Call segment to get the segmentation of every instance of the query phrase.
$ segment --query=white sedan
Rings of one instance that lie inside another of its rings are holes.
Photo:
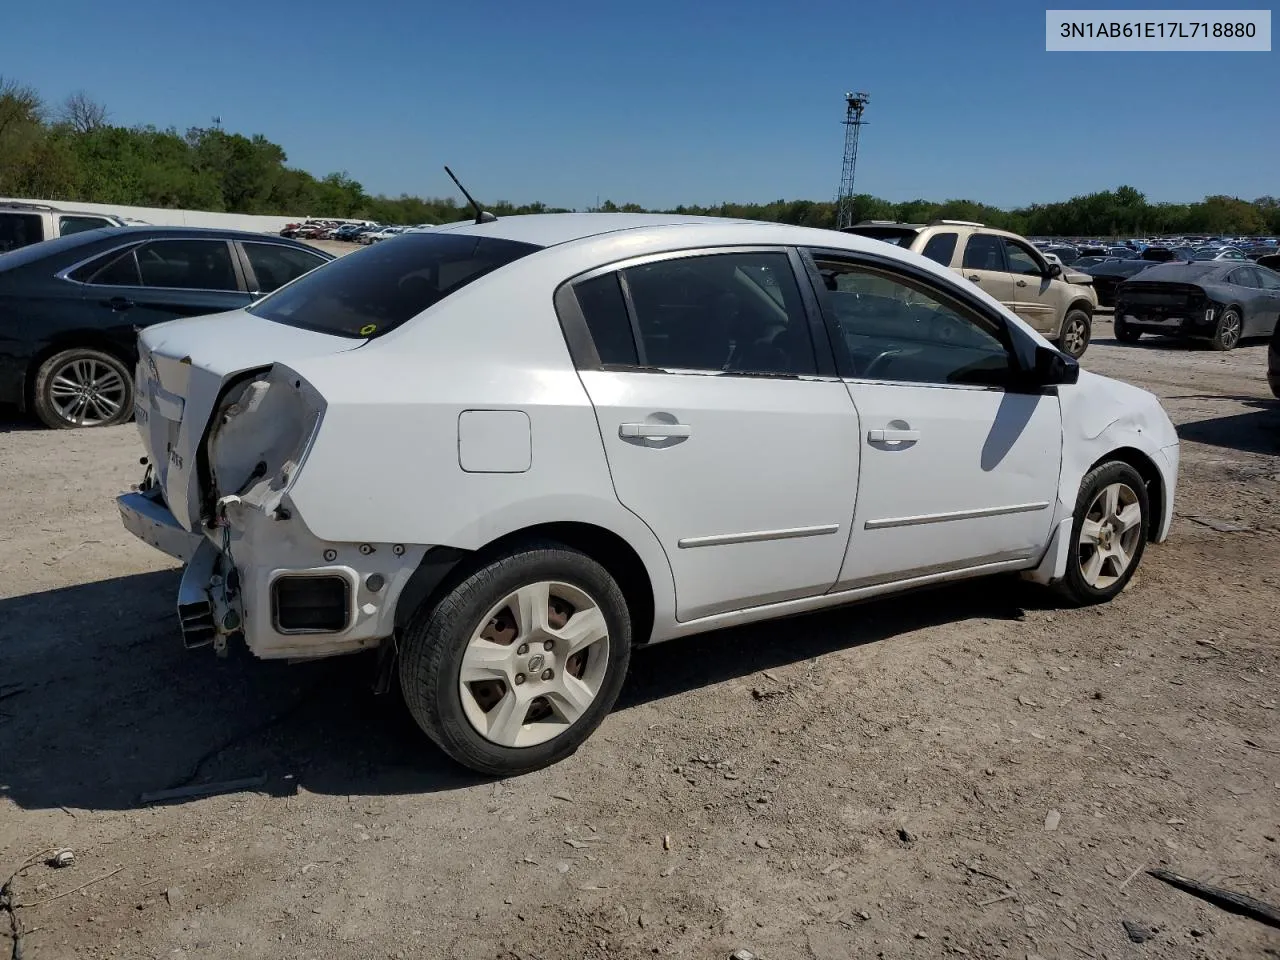
[[[856,235],[770,224],[656,215],[558,214],[444,225],[338,259],[239,311],[152,326],[141,334],[137,420],[151,461],[140,490],[118,500],[128,529],[188,563],[177,602],[186,643],[223,649],[232,637],[263,658],[311,658],[381,647],[386,680],[397,673],[413,717],[446,754],[480,772],[514,775],[570,755],[605,717],[622,686],[633,648],[731,625],[777,618],[959,578],[1017,570],[1077,605],[1111,600],[1132,577],[1147,543],[1165,540],[1171,526],[1179,450],[1175,429],[1152,394],[1084,371],[982,291],[927,258]]]

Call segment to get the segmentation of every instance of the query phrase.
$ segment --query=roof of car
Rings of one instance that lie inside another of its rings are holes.
[[[669,214],[592,213],[562,213],[558,214],[532,214],[503,217],[490,222],[478,224],[470,220],[430,227],[431,232],[450,232],[497,238],[534,244],[546,247],[608,233],[650,227],[660,227],[685,224],[723,224],[752,222],[723,218],[686,216]]]
[[[1134,281],[1182,281],[1210,277],[1217,274],[1225,274],[1247,263],[1240,261],[1195,261],[1191,262],[1172,261],[1155,264],[1134,277]]]
[[[217,236],[228,239],[259,240],[280,240],[277,234],[218,228],[174,226],[142,225],[142,226],[100,228],[96,230],[81,232],[75,236],[100,238],[117,235],[133,237],[152,236],[192,237]]]

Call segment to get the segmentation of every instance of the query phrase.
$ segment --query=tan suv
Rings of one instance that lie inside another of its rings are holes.
[[[1061,265],[1049,263],[1024,237],[973,222],[954,220],[936,220],[926,224],[909,224],[884,221],[864,221],[843,231],[889,242],[916,252],[960,273],[998,300],[1074,359],[1081,356],[1089,344],[1093,311],[1097,305],[1096,295],[1089,284],[1065,281]]]

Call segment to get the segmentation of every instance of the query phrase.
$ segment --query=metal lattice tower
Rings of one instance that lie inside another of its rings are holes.
[[[869,102],[869,95],[864,92],[850,92],[845,95],[847,108],[844,123],[846,130],[842,171],[836,203],[837,207],[836,228],[841,229],[853,225],[853,191],[861,128],[864,124],[863,113]]]

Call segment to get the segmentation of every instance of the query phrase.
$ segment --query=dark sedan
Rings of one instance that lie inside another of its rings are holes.
[[[40,243],[0,256],[0,401],[32,410],[47,426],[61,428],[111,425],[127,421],[133,415],[133,369],[136,362],[136,334],[141,328],[176,318],[233,310],[334,258],[328,254],[298,242],[238,231],[150,227],[93,230]]]
[[[1114,329],[1117,340],[1134,343],[1146,332],[1208,339],[1216,350],[1231,350],[1247,337],[1270,336],[1280,320],[1280,275],[1270,269],[1236,261],[1198,261],[1154,265],[1117,287]]]
[[[1136,258],[1123,260],[1115,259],[1107,259],[1097,263],[1083,266],[1076,265],[1072,267],[1094,278],[1092,284],[1100,306],[1114,306],[1116,290],[1119,284],[1153,266],[1153,262]]]

